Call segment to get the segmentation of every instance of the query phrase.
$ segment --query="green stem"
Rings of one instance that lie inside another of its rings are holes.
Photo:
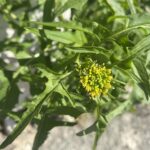
[[[94,139],[93,148],[91,149],[96,150],[97,147],[97,143],[99,138],[99,129],[97,128],[97,130],[95,134],[95,139]],[[96,99],[96,103],[97,103],[97,121],[99,121],[99,118],[100,118],[100,100],[101,100],[101,97],[100,98],[97,97]],[[97,122],[98,123],[98,122]]]
[[[99,133],[97,132],[96,131],[95,136],[94,142],[92,150],[96,150],[99,137]]]

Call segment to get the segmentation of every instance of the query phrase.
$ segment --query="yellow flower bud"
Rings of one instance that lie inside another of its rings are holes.
[[[102,95],[100,94],[106,95],[111,87],[111,82],[113,78],[111,74],[111,69],[107,69],[104,65],[99,65],[94,62],[90,62],[92,63],[87,65],[89,66],[84,67],[81,65],[79,73],[80,77],[80,82],[82,85],[92,98],[96,97]]]

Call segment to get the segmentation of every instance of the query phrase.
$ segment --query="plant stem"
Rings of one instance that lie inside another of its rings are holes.
[[[94,144],[93,142],[93,148],[91,149],[96,150],[99,137],[99,133],[97,131],[95,134]]]
[[[99,137],[100,133],[99,135],[99,130],[97,127],[97,130],[95,134],[95,140],[94,138],[93,148],[91,149],[96,150],[97,146],[97,144]],[[99,100],[98,96],[96,99],[97,107],[97,122],[98,120],[97,124],[99,122],[100,114],[100,104],[101,96]]]

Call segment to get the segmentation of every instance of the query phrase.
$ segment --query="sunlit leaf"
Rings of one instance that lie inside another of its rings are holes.
[[[76,0],[67,0],[65,4],[64,2],[64,5],[57,8],[55,12],[56,16],[58,16],[66,10],[70,8],[75,8],[73,9],[81,10],[84,5],[87,1],[87,0],[78,1]]]

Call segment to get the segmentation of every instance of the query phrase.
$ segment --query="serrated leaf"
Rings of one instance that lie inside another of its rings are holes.
[[[59,83],[60,80],[65,77],[66,74],[61,76],[59,75],[58,77],[57,75],[52,73],[50,70],[43,66],[41,68],[39,64],[38,66],[40,68],[38,68],[41,72],[43,77],[44,76],[48,77],[48,82],[46,83],[46,87],[44,91],[40,94],[38,96],[35,100],[34,98],[34,104],[29,107],[28,108],[26,112],[25,112],[21,118],[20,122],[17,125],[10,135],[8,135],[8,136],[0,146],[0,148],[4,148],[15,140],[15,139],[22,131],[32,119],[37,113],[41,108],[43,103],[47,97],[56,87]]]
[[[48,129],[49,123],[47,121],[48,117],[46,116],[44,116],[40,121],[40,123],[39,123],[36,135],[34,139],[34,144],[33,142],[32,150],[38,150],[39,148],[45,140],[47,137],[49,130]]]
[[[75,122],[66,122],[62,121],[52,120],[47,116],[45,115],[40,122],[38,128],[37,133],[35,137],[33,145],[32,150],[38,150],[39,148],[44,142],[47,137],[50,130],[57,126],[72,126],[76,124]]]
[[[67,106],[59,106],[61,107],[49,108],[49,111],[47,113],[50,115],[69,115],[76,118],[77,117],[86,111],[84,110],[80,107],[80,109],[78,106],[78,108]]]
[[[45,95],[44,91],[37,99],[38,102],[34,105],[35,106],[31,108],[31,107],[24,113],[21,119],[15,128],[9,136],[8,134],[8,136],[3,142],[0,146],[0,148],[4,148],[8,145],[12,143],[15,139],[23,130],[32,119],[34,116],[39,110],[44,100]]]

